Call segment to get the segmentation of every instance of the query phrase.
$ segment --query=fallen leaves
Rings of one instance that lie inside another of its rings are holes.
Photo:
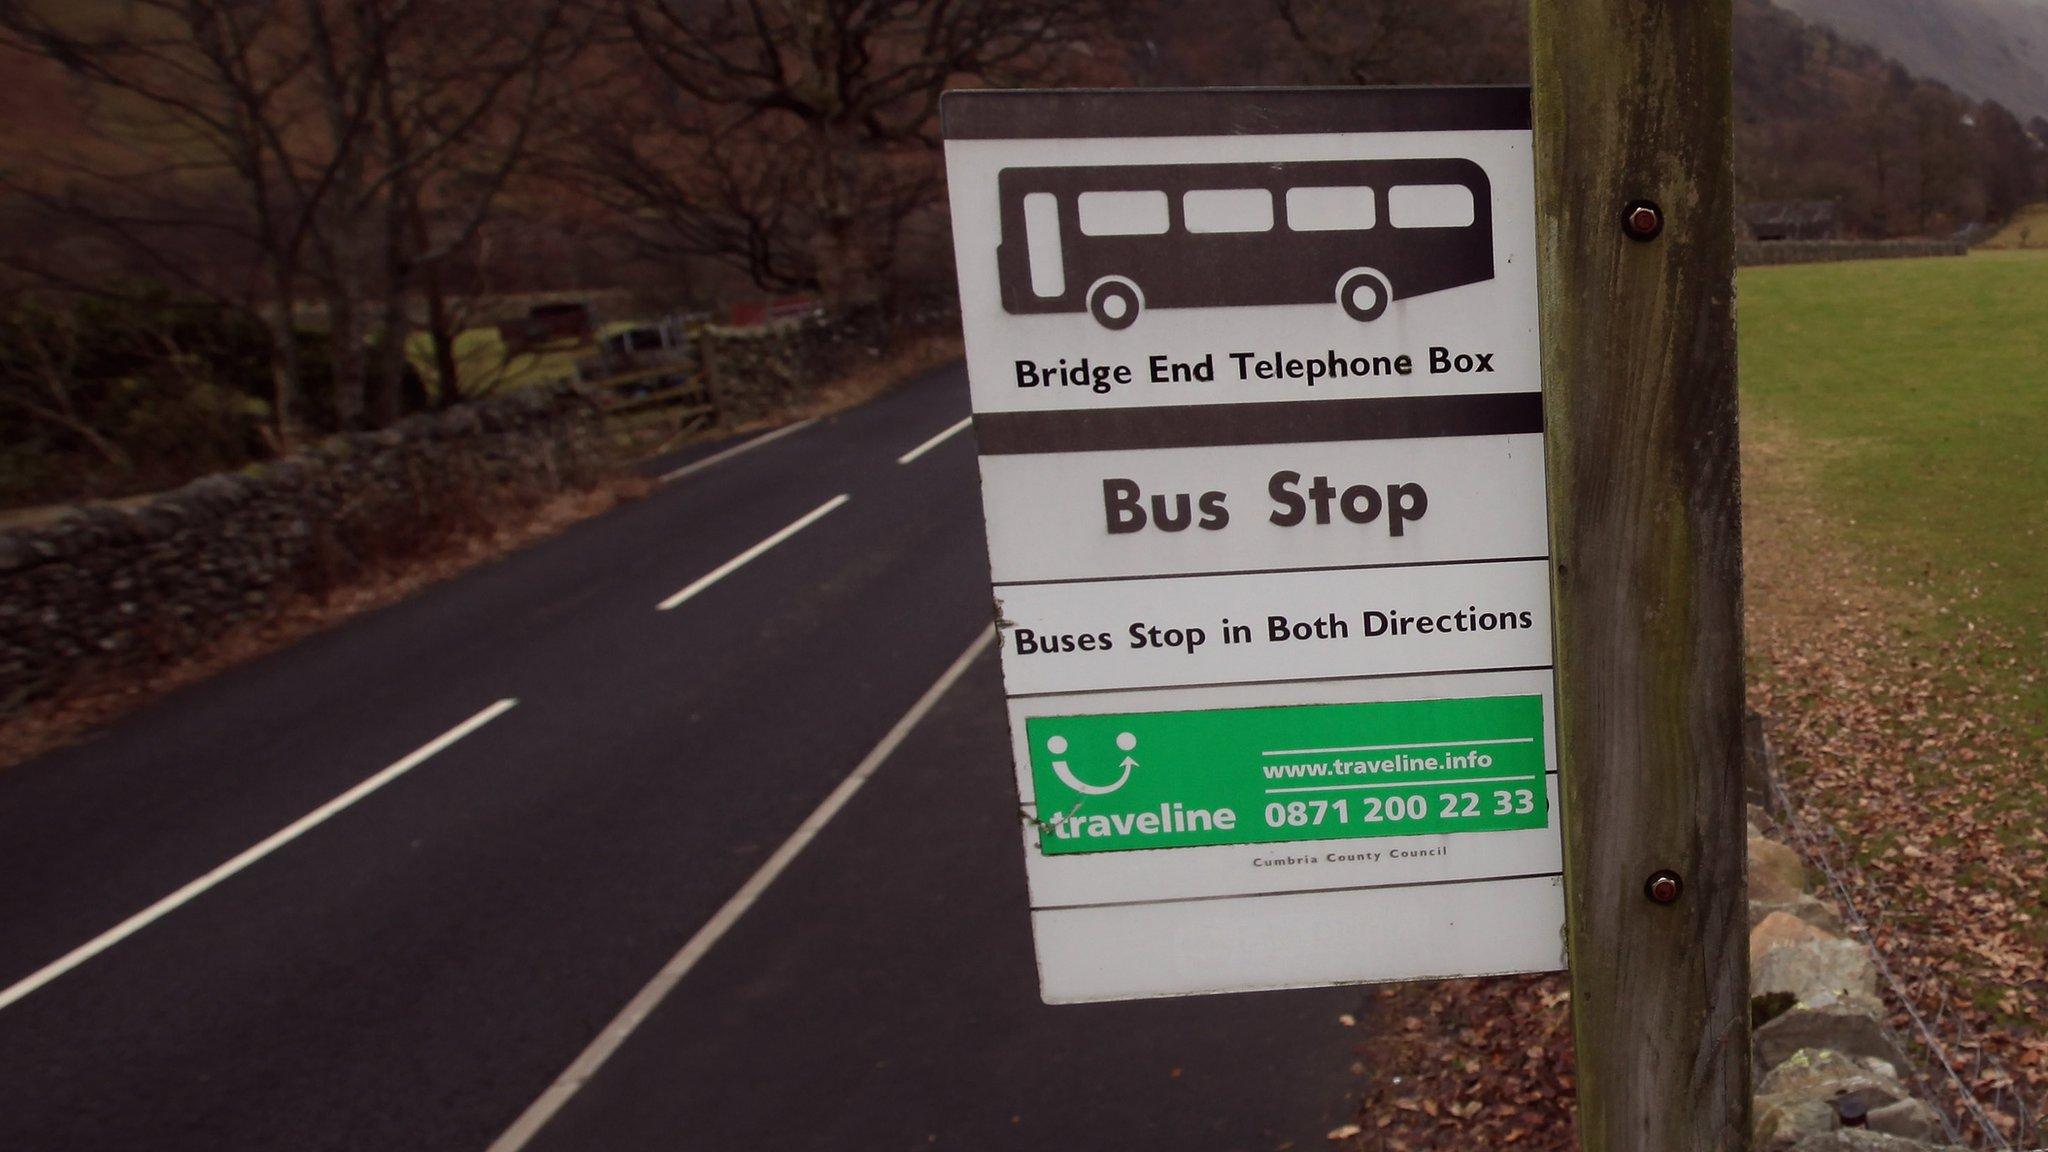
[[[1859,908],[1873,916],[1878,950],[1903,983],[1914,1008],[1928,1017],[1961,1015],[2022,1083],[2007,1086],[1997,1074],[1978,1075],[1975,1089],[1992,1105],[2008,1087],[2037,1102],[2048,1092],[2048,792],[2047,720],[2028,714],[2024,695],[2044,673],[2040,640],[2022,643],[1971,617],[1968,604],[1916,605],[1878,581],[1866,563],[1837,541],[1785,457],[1749,471],[1745,519],[1751,704],[1768,717],[1806,822],[1833,828],[1855,857],[1844,875]],[[1568,1029],[1569,991],[1564,976],[1543,976],[1405,985],[1380,991],[1371,1086],[1361,1101],[1355,1134],[1331,1139],[1361,1152],[1507,1148],[1562,1152],[1576,1148],[1574,1070]],[[1945,621],[1937,640],[1911,635],[1901,623],[1933,614]],[[2010,1136],[2013,1117],[1994,1113],[1992,1122]],[[1905,1004],[1894,1000],[1895,1022],[1906,1025]]]
[[[1360,1105],[1356,1134],[1343,1138],[1348,1148],[1385,1152],[1504,1147],[1541,1152],[1568,1152],[1576,1148],[1574,1081],[1568,1014],[1569,995],[1563,975],[1492,978],[1394,986],[1380,990],[1376,1001],[1380,1040],[1373,1048],[1375,1078]]]
[[[2048,1049],[2037,1045],[2048,1025],[2048,937],[2035,920],[2048,905],[2048,847],[2039,831],[2048,814],[2042,781],[2048,748],[2025,694],[2042,671],[2039,637],[2023,642],[1974,617],[1967,601],[1929,603],[1926,590],[1887,587],[1865,558],[1835,540],[1799,476],[1775,462],[1759,471],[1746,510],[1751,705],[1766,717],[1802,823],[1832,830],[1851,858],[1834,861],[1859,910],[1872,921],[1875,945],[1904,988],[1904,999],[1891,995],[1895,1024],[1908,1025],[1908,1006],[1927,1018],[1962,1019],[2017,1076],[2022,1095],[2038,1103],[2048,1092]]]

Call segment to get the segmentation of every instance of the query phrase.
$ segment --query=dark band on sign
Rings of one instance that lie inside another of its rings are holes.
[[[1350,88],[1081,90],[1053,91],[966,90],[946,93],[942,99],[942,135],[948,139],[1050,139],[1108,137],[1258,135],[1311,132],[1374,131],[1528,130],[1531,126],[1530,89],[1516,86],[1474,86],[1461,88],[1377,89]]]
[[[983,413],[973,418],[976,438],[983,455],[1002,455],[1520,434],[1539,434],[1544,430],[1541,393],[1510,393],[1112,409],[1073,411]]]

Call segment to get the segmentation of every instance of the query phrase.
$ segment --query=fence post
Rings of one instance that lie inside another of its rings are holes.
[[[1538,233],[1567,889],[1581,1140],[1585,1152],[1737,1152],[1748,1143],[1750,1105],[1743,774],[1743,675],[1733,292],[1730,0],[1532,0],[1531,25]]]

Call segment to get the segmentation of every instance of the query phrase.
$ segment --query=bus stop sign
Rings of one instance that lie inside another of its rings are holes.
[[[1563,923],[1529,97],[1522,88],[949,93],[942,107],[951,214],[1041,993],[1056,1002],[1561,969]]]

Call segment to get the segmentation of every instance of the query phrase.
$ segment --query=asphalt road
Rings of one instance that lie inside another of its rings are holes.
[[[1051,1008],[1037,1000],[996,659],[986,650],[941,694],[933,688],[987,627],[990,605],[970,434],[958,433],[902,465],[898,458],[966,416],[965,382],[952,367],[853,411],[713,462],[551,540],[168,698],[82,744],[0,775],[0,1150],[486,1149],[505,1134],[708,923],[724,930],[584,1081],[531,1134],[531,1149],[1265,1149],[1315,1145],[1351,1112],[1351,1065],[1370,1038],[1336,1022],[1364,999],[1349,989]],[[735,920],[728,904],[922,698],[936,703]],[[52,970],[95,939],[104,950]]]

